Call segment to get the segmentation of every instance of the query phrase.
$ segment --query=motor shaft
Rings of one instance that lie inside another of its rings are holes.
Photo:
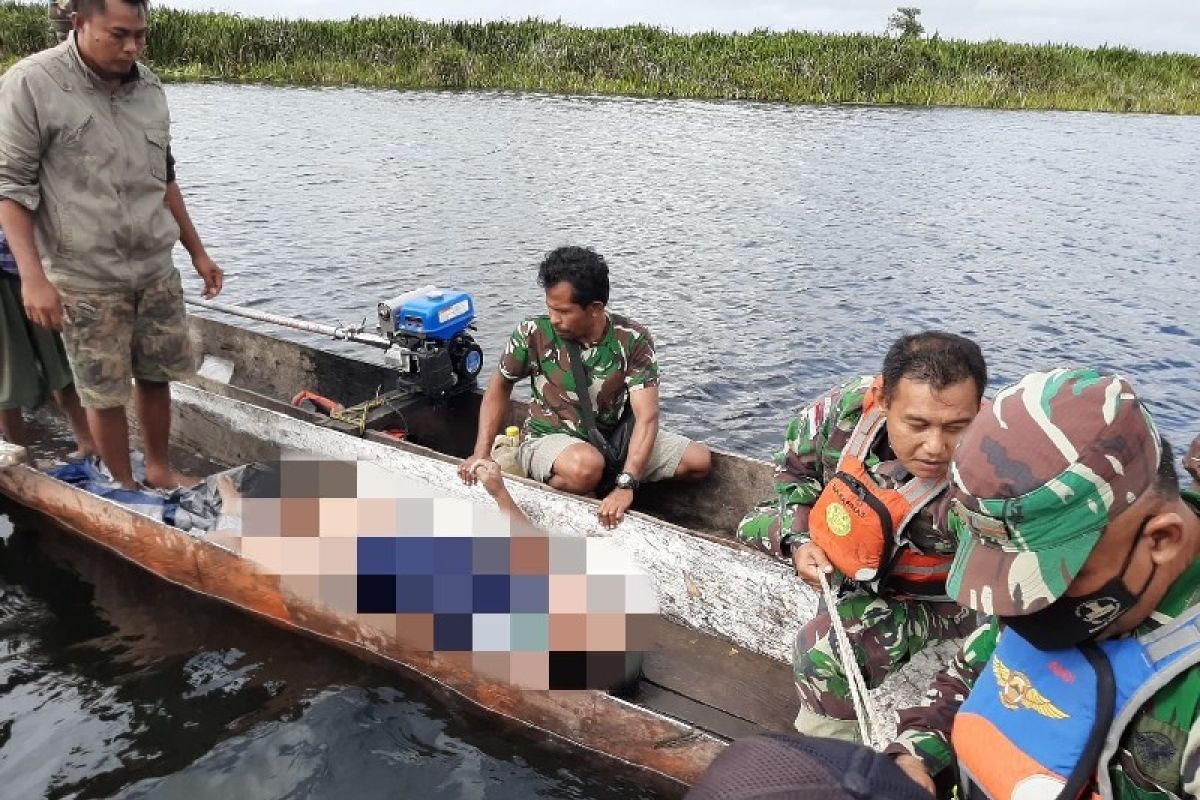
[[[392,345],[389,340],[381,336],[367,333],[356,327],[332,326],[320,324],[260,311],[245,307],[209,301],[190,300],[186,303],[193,306],[308,332],[329,336],[335,339],[364,344],[387,350]]]

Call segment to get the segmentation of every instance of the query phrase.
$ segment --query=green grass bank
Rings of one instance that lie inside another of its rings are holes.
[[[1200,114],[1200,56],[1153,54],[1126,49],[954,41],[935,38],[901,39],[869,35],[830,35],[799,32],[683,35],[641,25],[615,29],[583,29],[553,22],[431,23],[404,17],[359,18],[343,21],[287,21],[155,8],[146,60],[167,80],[207,80],[305,85],[347,85],[409,89],[480,89],[813,103],[859,103]],[[44,6],[0,1],[0,64],[5,65],[50,43]]]

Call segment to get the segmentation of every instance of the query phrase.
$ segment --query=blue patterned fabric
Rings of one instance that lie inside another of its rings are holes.
[[[0,275],[18,277],[18,272],[15,259],[9,247],[5,236],[2,230],[0,230]]]

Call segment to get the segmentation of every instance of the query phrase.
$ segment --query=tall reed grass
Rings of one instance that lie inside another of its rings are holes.
[[[1181,113],[1200,113],[1200,57],[1180,54],[1152,54],[1126,49],[899,38],[868,35],[828,35],[803,32],[681,35],[643,25],[611,29],[583,29],[553,22],[432,23],[394,16],[333,21],[293,21],[155,8],[146,60],[166,79],[433,89],[490,89],[818,103],[864,103]],[[43,6],[0,1],[0,64],[48,45]]]

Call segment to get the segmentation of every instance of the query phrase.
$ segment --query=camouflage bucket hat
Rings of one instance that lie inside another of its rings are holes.
[[[999,393],[990,407],[983,410],[964,435],[953,458],[950,524],[960,542],[947,582],[947,593],[961,604],[990,615],[1016,616],[1037,612],[1061,597],[1090,554],[1109,521],[1124,511],[1155,482],[1162,447],[1156,426],[1125,379],[1088,369],[1060,369],[1030,375]]]

